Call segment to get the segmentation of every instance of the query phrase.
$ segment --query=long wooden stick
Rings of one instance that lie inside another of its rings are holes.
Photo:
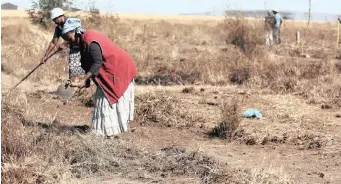
[[[12,91],[14,89],[25,80],[37,69],[42,65],[44,64],[42,63],[40,63],[30,72],[19,82],[12,88],[9,90]],[[48,56],[46,60],[50,58],[57,53],[63,49],[59,48],[55,51],[55,52]]]

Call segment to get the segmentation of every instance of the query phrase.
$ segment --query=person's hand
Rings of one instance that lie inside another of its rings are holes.
[[[76,83],[71,83],[70,86],[73,87],[77,87],[81,89],[85,87],[86,87],[86,81],[84,80],[80,81],[82,82]]]
[[[85,88],[89,88],[91,83],[91,80],[89,79],[85,81]]]
[[[58,49],[61,50],[65,49],[69,44],[69,43],[65,41],[64,43],[63,41],[63,43],[59,45]]]
[[[40,61],[41,65],[42,64],[46,63],[48,57],[46,56],[44,56]]]

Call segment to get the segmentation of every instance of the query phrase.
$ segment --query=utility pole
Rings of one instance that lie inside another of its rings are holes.
[[[266,11],[267,9],[267,4],[265,0],[264,2],[264,7]]]

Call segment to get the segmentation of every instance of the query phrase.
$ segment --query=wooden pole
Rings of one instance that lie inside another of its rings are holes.
[[[303,47],[304,49],[304,45],[308,31],[311,19],[311,0],[309,0],[309,8],[308,21],[307,26],[305,30],[301,44],[301,54],[302,56],[304,52]]]
[[[337,24],[338,25],[337,32],[337,48],[339,46],[340,34],[340,23],[338,19]]]
[[[298,30],[296,33],[296,43],[299,44],[300,44],[300,32]]]

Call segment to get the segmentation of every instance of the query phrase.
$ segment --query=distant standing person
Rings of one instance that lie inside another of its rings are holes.
[[[273,9],[272,11],[275,16],[275,20],[273,26],[273,30],[274,40],[275,44],[280,44],[281,42],[280,33],[281,25],[283,20],[281,15],[280,14],[276,9]]]
[[[268,15],[265,18],[265,30],[266,42],[265,40],[266,45],[272,45],[273,43],[273,31],[274,19],[275,19],[274,15],[272,11],[268,11]]]
[[[86,81],[90,79],[96,84],[97,88],[95,96],[95,105],[92,120],[92,128],[94,133],[107,137],[129,131],[129,124],[134,118],[134,78],[137,73],[137,69],[129,53],[117,45],[105,35],[95,30],[83,30],[79,22],[67,22],[62,30],[63,39],[76,44],[80,46],[82,68],[86,71],[86,75],[80,83],[71,84],[70,86],[82,88],[87,86]]]
[[[77,22],[81,23],[80,19],[76,18],[67,17],[64,15],[64,11],[60,8],[55,8],[51,10],[50,15],[51,13],[51,18],[54,22],[56,25],[53,37],[50,43],[48,48],[45,53],[44,57],[41,59],[41,63],[45,63],[47,58],[51,52],[55,48],[58,43],[59,39],[62,35],[62,31],[64,26],[66,22]],[[71,79],[75,83],[76,79],[85,75],[85,71],[81,68],[81,64],[80,59],[81,59],[79,46],[74,44],[69,44],[70,51],[69,54],[69,79]]]

